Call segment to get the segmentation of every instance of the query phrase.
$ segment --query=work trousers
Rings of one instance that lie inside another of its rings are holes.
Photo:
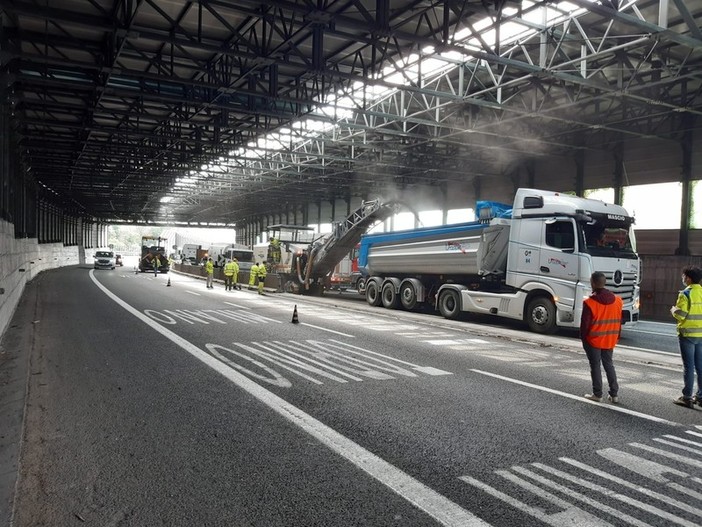
[[[702,400],[702,338],[698,337],[684,337],[680,336],[679,343],[683,365],[684,385],[682,392],[685,399],[691,399],[693,395],[694,390],[695,372],[697,375],[698,388],[696,394],[697,398]]]
[[[616,373],[613,362],[613,350],[596,348],[583,341],[583,345],[589,362],[594,396],[603,397],[603,387],[601,370],[601,366],[604,368],[609,386],[609,395],[613,397],[617,397],[619,388]]]
[[[207,273],[207,288],[209,288],[213,287],[213,273]]]
[[[224,275],[224,278],[225,290],[231,290],[233,287],[233,276],[231,275]]]

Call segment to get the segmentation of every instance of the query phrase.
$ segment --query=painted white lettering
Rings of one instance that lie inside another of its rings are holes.
[[[371,369],[381,370],[408,377],[417,377],[416,374],[406,369],[381,359],[368,356],[363,349],[357,347],[344,344],[335,344],[334,342],[326,343],[308,340],[309,344],[319,349],[325,349],[326,352],[336,356],[341,360]],[[362,357],[364,360],[357,359],[349,356],[350,354]]]
[[[215,310],[198,310],[189,312],[195,315],[220,324],[226,325],[226,322],[212,315],[211,313],[219,313]]]
[[[175,319],[157,311],[148,309],[144,310],[144,314],[150,318],[159,322],[166,324],[173,325],[177,323]]]
[[[173,316],[191,324],[191,325],[196,322],[204,324],[209,325],[209,322],[191,314],[186,310],[178,310],[174,311],[170,310],[165,310],[165,312]]]
[[[253,343],[264,349],[265,351],[254,348],[243,344],[235,343],[235,345],[261,358],[263,358],[274,364],[316,384],[323,384],[322,382],[298,370],[302,370],[342,383],[348,382],[346,380],[315,367],[305,363],[300,360],[287,356],[272,348],[258,343]]]
[[[287,388],[292,386],[291,382],[276,371],[257,360],[237,351],[219,345],[207,343],[206,347],[209,352],[218,359],[231,367],[259,380],[277,386]],[[247,361],[268,373],[271,376],[262,375],[242,366],[231,360],[218,351],[220,350],[236,356]]]

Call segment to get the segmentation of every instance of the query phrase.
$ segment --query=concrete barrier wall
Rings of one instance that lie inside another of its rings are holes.
[[[2,336],[11,319],[17,305],[24,291],[25,285],[44,270],[70,265],[79,265],[79,246],[65,246],[61,243],[39,244],[36,238],[16,239],[14,235],[14,225],[0,219],[0,336]]]

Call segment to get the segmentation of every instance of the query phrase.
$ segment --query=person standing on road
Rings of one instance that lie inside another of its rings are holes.
[[[238,282],[238,276],[240,268],[238,262],[237,258],[233,258],[232,261],[233,266],[233,270],[232,287],[241,290],[241,287]]]
[[[250,290],[255,288],[256,281],[258,273],[258,265],[259,264],[255,263],[251,266],[250,270],[249,279],[248,289]]]
[[[225,287],[225,291],[230,291],[233,287],[232,283],[234,274],[234,269],[235,263],[231,260],[227,260],[223,270]]]
[[[213,288],[213,282],[214,266],[212,258],[210,257],[207,261],[205,265],[205,267],[207,278],[207,288]]]
[[[161,264],[160,258],[158,254],[155,254],[154,258],[152,259],[152,263],[154,271],[154,276],[156,277]]]
[[[609,388],[608,400],[613,403],[619,403],[618,395],[619,387],[613,361],[613,350],[620,337],[623,303],[622,299],[605,288],[606,282],[605,275],[601,272],[594,272],[591,276],[591,285],[593,292],[584,302],[580,328],[581,340],[590,365],[593,392],[584,396],[589,400],[601,402],[603,395],[601,364],[605,371]]]
[[[674,400],[675,404],[689,408],[694,408],[695,403],[702,406],[702,286],[700,282],[702,278],[702,269],[690,266],[684,268],[682,272],[682,282],[685,287],[679,294],[675,306],[671,306],[671,313],[677,322],[677,330],[683,365],[684,386],[682,390],[682,396]],[[698,389],[693,398],[695,371],[697,375]]]
[[[262,261],[258,266],[257,278],[258,284],[258,294],[263,296],[263,290],[267,272],[265,264]]]

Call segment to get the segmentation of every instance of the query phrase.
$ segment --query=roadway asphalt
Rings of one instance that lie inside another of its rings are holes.
[[[8,507],[10,492],[5,488],[1,521],[13,516],[13,527],[44,525],[401,526],[460,525],[699,525],[702,521],[702,411],[673,406],[681,386],[680,359],[666,347],[670,325],[645,325],[628,330],[615,356],[621,387],[621,405],[591,403],[581,396],[590,389],[587,361],[573,335],[542,337],[514,327],[379,309],[333,295],[319,299],[241,291],[207,290],[201,280],[174,274],[157,276],[75,267],[46,272],[30,283],[2,346],[0,398],[2,435],[0,460],[13,460],[11,449],[21,428],[17,415],[25,401],[24,436],[14,509]],[[662,334],[654,352],[641,350],[653,337],[643,331]],[[0,483],[7,487],[17,460],[0,474]],[[21,394],[22,364],[27,364],[27,396]],[[299,324],[290,323],[296,305]]]

